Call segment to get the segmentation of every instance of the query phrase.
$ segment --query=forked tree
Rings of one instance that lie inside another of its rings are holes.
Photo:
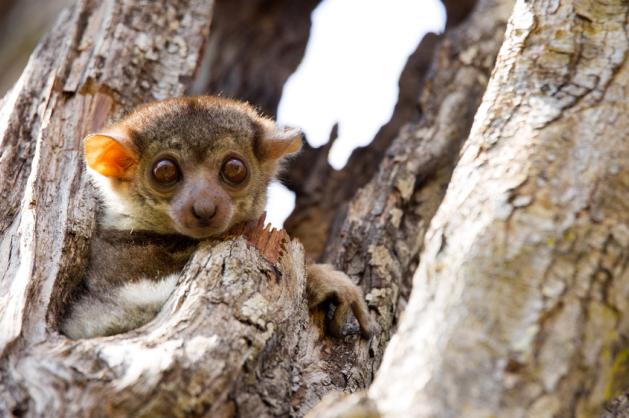
[[[286,183],[297,193],[297,206],[284,232],[258,226],[228,240],[204,243],[183,271],[177,289],[156,319],[142,328],[116,336],[73,341],[57,332],[62,313],[82,276],[95,223],[96,200],[83,172],[80,139],[142,102],[190,93],[219,92],[250,100],[273,115],[284,82],[298,64],[308,37],[309,15],[317,1],[84,0],[65,10],[35,51],[21,77],[0,104],[0,417],[304,416],[331,417],[369,416],[414,417],[560,417],[627,416],[626,398],[618,397],[606,413],[603,406],[629,387],[629,160],[627,91],[629,87],[627,0],[590,1],[490,0],[444,2],[450,18],[444,34],[425,37],[402,73],[400,99],[393,117],[370,146],[356,151],[344,169],[336,172],[327,165],[328,146],[304,151],[285,172]],[[309,312],[305,295],[304,253],[333,263],[362,286],[379,333],[366,342],[351,323],[342,339],[324,333],[327,305]]]

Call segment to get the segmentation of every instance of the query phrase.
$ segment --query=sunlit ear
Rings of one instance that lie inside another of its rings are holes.
[[[114,178],[125,180],[131,180],[138,162],[138,157],[136,152],[128,146],[123,145],[122,141],[113,137],[105,133],[103,134],[93,134],[86,137],[83,142],[86,162],[89,167],[104,176]]]
[[[268,128],[264,136],[258,145],[258,151],[259,155],[262,160],[268,160],[279,159],[284,156],[298,152],[302,146],[302,133],[300,129],[284,127],[274,125]]]

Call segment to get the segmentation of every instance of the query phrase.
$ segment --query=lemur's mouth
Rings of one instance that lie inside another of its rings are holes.
[[[220,210],[210,219],[199,218],[185,214],[189,216],[172,216],[173,226],[176,231],[181,234],[187,236],[197,239],[204,239],[218,236],[226,232],[230,224],[231,216],[225,216],[224,210]]]

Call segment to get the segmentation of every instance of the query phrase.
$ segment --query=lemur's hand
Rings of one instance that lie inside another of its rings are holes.
[[[361,335],[368,340],[374,333],[376,328],[371,319],[361,289],[351,281],[347,275],[328,264],[312,264],[307,267],[308,278],[307,283],[309,307],[313,308],[326,301],[330,301],[337,306],[332,320],[329,325],[330,332],[335,336],[341,336],[343,327],[346,323],[350,309],[354,314],[359,324]]]

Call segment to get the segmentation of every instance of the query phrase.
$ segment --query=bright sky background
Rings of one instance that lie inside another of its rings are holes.
[[[325,143],[335,122],[339,121],[339,137],[331,151],[330,162],[334,168],[341,168],[346,162],[352,150],[371,141],[379,128],[389,120],[398,96],[398,79],[409,55],[414,51],[426,32],[442,32],[445,21],[445,13],[440,0],[325,0],[313,12],[311,34],[302,63],[285,85],[278,113],[279,123],[302,128],[311,144],[317,146]],[[294,206],[294,195],[280,184],[273,184],[269,192],[268,219],[279,228]]]

